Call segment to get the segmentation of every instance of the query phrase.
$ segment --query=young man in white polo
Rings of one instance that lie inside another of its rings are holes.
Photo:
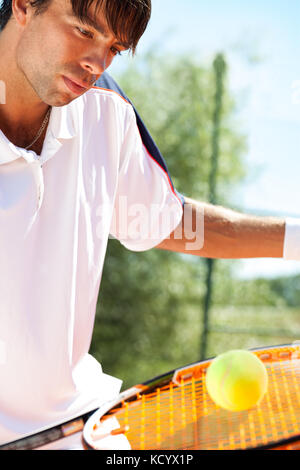
[[[127,49],[134,50],[149,21],[151,6],[150,0],[4,0],[1,7],[0,58],[0,80],[5,86],[5,104],[0,105],[0,337],[1,344],[0,377],[0,443],[11,441],[41,428],[65,421],[92,409],[118,394],[122,382],[103,373],[100,364],[88,354],[93,329],[95,310],[108,238],[111,234],[129,249],[139,251],[157,248],[216,258],[285,257],[299,260],[299,223],[294,221],[247,216],[182,197],[173,186],[164,161],[129,101],[104,72],[117,54]],[[134,222],[139,210],[144,212],[144,223],[140,226]]]

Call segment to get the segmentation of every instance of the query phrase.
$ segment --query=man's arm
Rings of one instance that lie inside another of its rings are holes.
[[[258,217],[239,213],[225,208],[204,203],[185,198],[184,212],[182,222],[170,236],[155,248],[167,250],[209,258],[224,258],[228,259],[239,258],[261,258],[266,257],[279,258],[283,257],[283,252],[285,232],[285,220],[272,217]]]
[[[194,201],[177,194],[183,202],[185,198],[184,213],[181,225],[168,238],[155,248],[157,248],[211,258],[243,258],[274,257],[279,258],[283,256],[283,248],[285,233],[285,221],[281,219],[260,217],[240,214],[236,212],[216,206]],[[138,128],[144,144],[148,152],[157,162],[162,169],[167,173],[174,192],[175,190],[166,165],[160,152],[135,108]],[[294,225],[290,224],[288,232],[288,242],[285,246],[286,250],[285,257],[289,259],[300,259],[300,220]],[[113,90],[120,94],[128,101],[131,102],[115,81],[105,72],[97,82],[96,86]]]

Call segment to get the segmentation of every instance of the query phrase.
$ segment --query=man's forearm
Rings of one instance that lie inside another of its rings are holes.
[[[164,240],[157,248],[210,258],[224,258],[228,259],[239,258],[257,258],[268,257],[279,258],[283,256],[283,250],[285,231],[285,220],[273,217],[260,217],[242,214],[225,208],[195,201],[187,198],[184,210],[184,215],[181,223],[168,239]]]

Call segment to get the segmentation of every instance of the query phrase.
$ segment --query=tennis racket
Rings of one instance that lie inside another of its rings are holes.
[[[43,439],[55,431],[61,435],[72,432],[71,428],[75,426],[74,433],[81,429],[85,449],[103,449],[104,440],[110,435],[121,434],[128,441],[132,450],[205,450],[300,449],[300,345],[292,344],[251,350],[265,363],[269,381],[268,390],[260,404],[250,410],[239,412],[232,412],[222,409],[214,404],[206,391],[205,380],[206,371],[212,359],[198,362],[170,372],[145,383],[136,386],[120,394],[115,401],[106,404],[95,412],[81,417],[71,423],[44,432]],[[37,445],[33,440],[40,435],[34,435],[0,447],[0,449],[32,448],[27,445]]]

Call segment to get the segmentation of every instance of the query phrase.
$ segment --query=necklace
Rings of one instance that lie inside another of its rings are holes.
[[[43,122],[34,139],[31,143],[31,144],[24,148],[27,150],[34,145],[34,143],[38,140],[42,133],[45,127],[49,120],[51,109],[51,107],[49,107],[49,108],[43,121]]]

